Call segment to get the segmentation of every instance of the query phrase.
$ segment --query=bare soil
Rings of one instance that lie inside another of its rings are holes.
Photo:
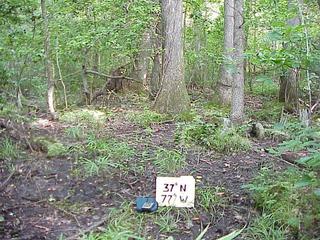
[[[107,216],[111,208],[118,208],[124,201],[134,202],[137,196],[148,195],[155,195],[155,182],[157,175],[155,168],[150,164],[146,164],[143,174],[132,171],[125,174],[119,171],[106,172],[98,176],[85,178],[74,175],[74,170],[77,166],[74,155],[70,154],[63,157],[48,158],[45,153],[37,149],[30,149],[27,144],[22,144],[20,140],[11,138],[20,143],[25,152],[22,157],[11,162],[13,171],[9,171],[7,162],[0,159],[0,184],[3,188],[0,193],[0,214],[4,219],[0,224],[0,239],[36,240],[41,239],[58,239],[62,235],[70,239],[78,239],[82,230],[98,230],[100,225],[108,224]],[[258,172],[260,168],[266,165],[279,169],[286,167],[283,162],[279,161],[262,150],[274,143],[270,142],[257,142],[252,138],[254,148],[249,151],[235,154],[225,155],[195,147],[184,147],[175,142],[174,133],[177,124],[173,122],[152,125],[152,133],[120,117],[111,117],[105,126],[99,130],[99,134],[129,143],[136,151],[133,161],[139,162],[139,153],[146,150],[151,151],[160,146],[167,149],[175,149],[186,154],[187,166],[177,172],[176,176],[186,175],[201,176],[201,182],[197,186],[220,186],[225,189],[223,193],[227,200],[227,204],[211,213],[206,212],[196,206],[197,211],[190,211],[191,224],[181,220],[179,224],[179,233],[167,234],[159,234],[159,227],[151,223],[147,231],[151,239],[164,239],[171,235],[176,239],[195,239],[204,227],[211,223],[205,239],[216,239],[248,224],[258,213],[249,194],[242,186],[250,181]],[[27,128],[19,127],[20,135],[47,136],[56,138],[68,146],[72,146],[73,142],[65,136],[64,131],[69,126],[61,123],[43,119],[43,124]],[[65,208],[66,203],[74,208]]]

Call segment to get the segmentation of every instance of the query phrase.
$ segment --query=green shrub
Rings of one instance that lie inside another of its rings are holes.
[[[237,133],[234,131],[228,131],[218,130],[213,136],[209,138],[208,145],[209,148],[213,149],[218,152],[229,153],[249,150],[251,146],[250,142],[248,139],[241,136]]]
[[[201,120],[197,120],[188,124],[185,124],[178,126],[175,136],[177,140],[185,144],[195,143],[195,144],[203,146],[207,146],[208,144],[208,137],[215,134],[217,127],[217,125],[206,123]]]

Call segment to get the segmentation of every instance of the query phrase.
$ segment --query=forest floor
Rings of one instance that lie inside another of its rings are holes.
[[[83,233],[83,239],[90,239],[90,231],[102,232],[107,230],[114,232],[109,239],[136,239],[135,236],[141,236],[147,239],[195,239],[209,223],[210,225],[203,239],[216,239],[249,224],[258,214],[251,196],[243,186],[252,180],[265,165],[277,170],[286,168],[287,164],[265,152],[265,149],[275,144],[274,141],[250,139],[252,147],[248,150],[235,153],[220,153],[194,145],[181,144],[177,139],[177,131],[181,123],[175,120],[168,120],[138,122],[134,120],[145,113],[144,106],[135,99],[130,104],[127,100],[96,112],[107,112],[103,122],[95,125],[94,118],[83,118],[88,124],[82,124],[81,119],[58,121],[51,121],[44,115],[38,113],[28,117],[28,123],[2,118],[1,141],[9,138],[22,144],[15,149],[20,153],[10,160],[0,160],[0,232],[0,239],[34,240],[39,239],[80,239]],[[137,213],[133,204],[137,196],[155,196],[155,181],[157,176],[183,176],[192,174],[197,180],[195,209],[161,208],[155,213]],[[181,160],[181,162],[171,162],[171,158]]]

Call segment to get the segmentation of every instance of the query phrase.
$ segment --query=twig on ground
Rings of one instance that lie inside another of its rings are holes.
[[[6,186],[7,186],[10,180],[14,175],[16,172],[16,170],[13,170],[6,179],[0,186],[0,192],[4,190],[5,190]]]
[[[77,218],[73,213],[69,212],[64,209],[57,206],[53,204],[50,204],[50,205],[64,213],[74,218],[74,219],[79,227],[81,227],[81,225]]]
[[[279,161],[281,161],[289,165],[303,169],[305,169],[305,166],[297,162],[292,162],[284,159],[280,157],[274,156],[266,152],[267,155]],[[256,152],[260,152],[260,150],[256,148],[254,148],[252,149]]]

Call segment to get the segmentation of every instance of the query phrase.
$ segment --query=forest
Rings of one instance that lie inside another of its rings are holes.
[[[318,240],[320,236],[320,0],[42,0],[0,0],[0,239],[27,240],[143,240]]]

